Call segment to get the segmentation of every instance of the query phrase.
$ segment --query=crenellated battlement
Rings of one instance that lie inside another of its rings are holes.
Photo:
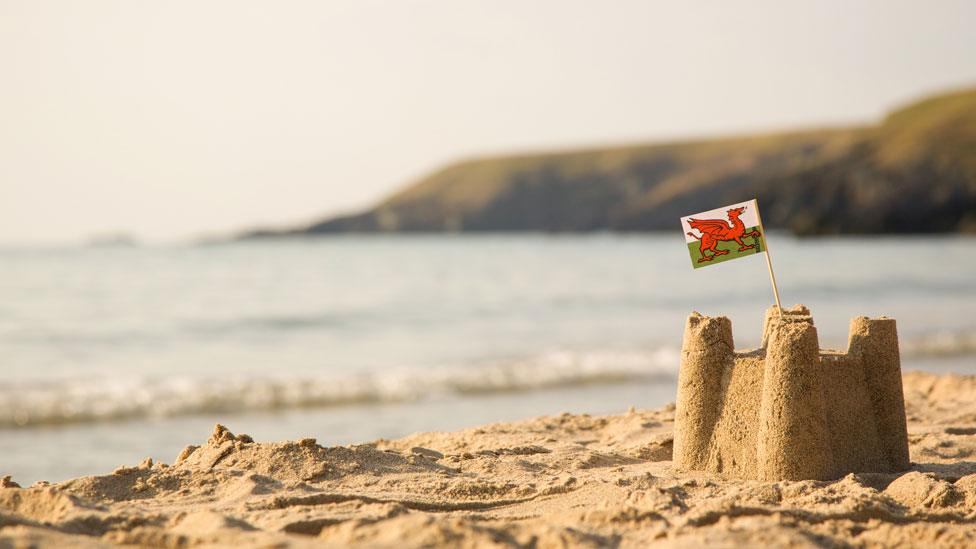
[[[779,314],[775,306],[766,311],[761,348],[735,352],[730,319],[723,317],[709,318],[694,312],[689,316],[684,333],[675,420],[674,463],[678,469],[711,471],[732,477],[765,480],[836,479],[850,472],[893,472],[909,468],[907,433],[895,319],[858,317],[851,320],[847,352],[821,350],[810,310],[800,304]]]

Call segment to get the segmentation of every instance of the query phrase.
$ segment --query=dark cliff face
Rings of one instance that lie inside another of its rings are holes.
[[[953,170],[945,170],[926,162],[902,171],[879,170],[874,164],[873,159],[853,157],[842,162],[799,173],[776,184],[768,183],[760,188],[759,194],[767,204],[762,211],[770,226],[787,228],[797,234],[854,234],[901,233],[976,232],[976,179]]]
[[[767,181],[756,190],[770,205],[764,213],[775,226],[786,227],[801,234],[976,232],[976,90],[937,97],[911,105],[888,116],[882,124],[870,130],[860,142],[847,153],[832,161],[783,175],[776,181]]]
[[[346,232],[533,231],[567,232],[605,230],[622,231],[675,230],[679,216],[758,196],[766,225],[805,234],[976,232],[976,94],[975,90],[934,97],[894,112],[877,126],[659,145],[636,146],[561,153],[479,159],[452,165],[397,193],[369,211],[324,221],[288,234]]]

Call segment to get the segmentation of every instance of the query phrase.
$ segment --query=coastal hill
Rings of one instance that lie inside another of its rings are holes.
[[[309,226],[282,231],[253,231],[246,236],[351,232],[530,231],[562,232],[676,230],[679,216],[758,196],[766,225],[802,234],[976,232],[976,93],[975,89],[935,96],[894,111],[876,125],[694,141],[472,159],[450,165],[404,188],[365,212],[327,219]]]

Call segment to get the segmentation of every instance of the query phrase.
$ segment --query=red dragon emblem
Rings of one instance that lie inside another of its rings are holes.
[[[718,242],[734,241],[739,244],[739,252],[756,247],[756,243],[761,235],[757,229],[747,233],[745,225],[739,218],[746,209],[745,205],[727,210],[728,222],[720,219],[689,219],[689,226],[701,232],[701,237],[691,232],[686,233],[690,236],[700,241],[700,254],[699,263],[713,260],[717,256],[729,254],[729,250],[717,249]],[[745,237],[752,237],[756,240],[752,245],[745,245],[741,239]],[[712,251],[712,255],[706,255],[706,250]]]

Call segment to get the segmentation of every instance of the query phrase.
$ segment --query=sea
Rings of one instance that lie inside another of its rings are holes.
[[[605,414],[662,406],[674,400],[683,326],[691,311],[730,317],[738,349],[758,345],[763,315],[774,300],[764,256],[758,255],[694,270],[678,228],[671,234],[534,234],[333,236],[212,243],[124,246],[0,247],[0,472],[23,485],[109,472],[120,465],[135,465],[148,456],[170,464],[186,444],[203,444],[216,422],[263,442],[314,436],[323,445],[350,444],[432,430],[448,430],[564,412]],[[772,232],[767,241],[784,305],[804,303],[813,311],[822,347],[844,349],[851,317],[884,315],[897,318],[903,369],[976,374],[976,239],[952,236],[800,239]]]

